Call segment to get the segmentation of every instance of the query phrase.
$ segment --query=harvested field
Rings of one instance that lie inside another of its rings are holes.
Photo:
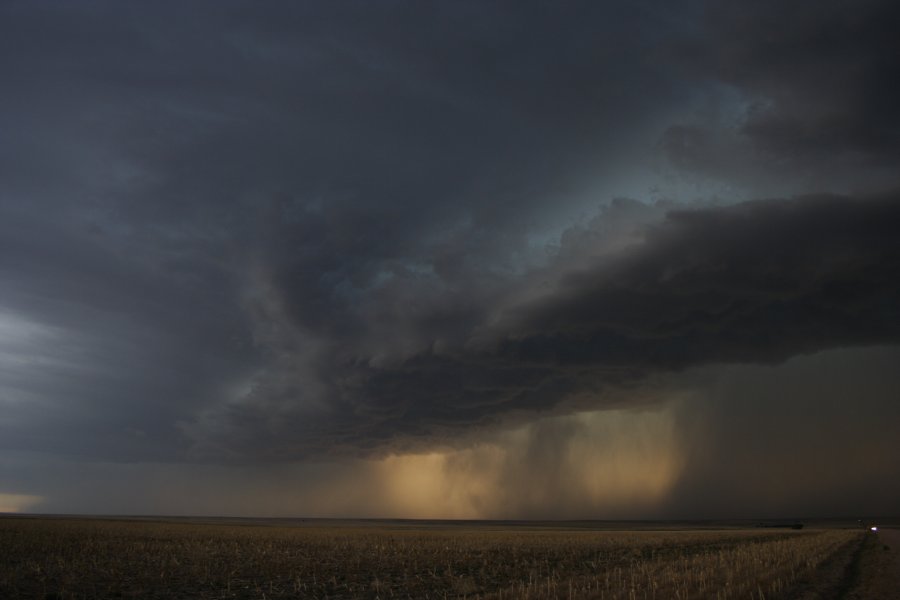
[[[0,518],[0,597],[5,598],[488,598],[602,598],[606,599],[681,598],[793,598],[809,592],[827,569],[838,584],[866,534],[855,530],[771,530],[599,531],[583,528],[469,525],[450,527],[387,524],[367,527],[344,525],[298,527],[179,522],[84,519]]]

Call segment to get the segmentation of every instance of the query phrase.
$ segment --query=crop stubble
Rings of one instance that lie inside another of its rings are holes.
[[[771,530],[595,531],[581,529],[473,526],[469,527],[324,526],[288,527],[88,519],[0,518],[0,597],[7,598],[424,598],[602,598],[606,599],[721,598],[789,598],[815,577],[818,569],[858,546],[863,534],[848,530],[775,531]]]

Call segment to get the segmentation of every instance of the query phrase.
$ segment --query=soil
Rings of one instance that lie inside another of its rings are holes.
[[[883,529],[866,537],[857,559],[858,572],[851,574],[855,580],[846,592],[838,597],[842,600],[897,600],[900,596],[900,529]]]

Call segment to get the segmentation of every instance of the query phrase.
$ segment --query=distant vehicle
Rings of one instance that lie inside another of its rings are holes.
[[[873,532],[877,533],[878,529],[876,525],[869,523],[865,522],[861,519],[857,521],[859,528],[863,529],[867,529]]]

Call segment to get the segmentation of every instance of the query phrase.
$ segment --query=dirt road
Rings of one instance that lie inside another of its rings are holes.
[[[850,600],[897,600],[900,596],[900,529],[882,529],[872,535],[866,540],[859,557],[858,570],[855,574],[856,583],[843,598]]]

